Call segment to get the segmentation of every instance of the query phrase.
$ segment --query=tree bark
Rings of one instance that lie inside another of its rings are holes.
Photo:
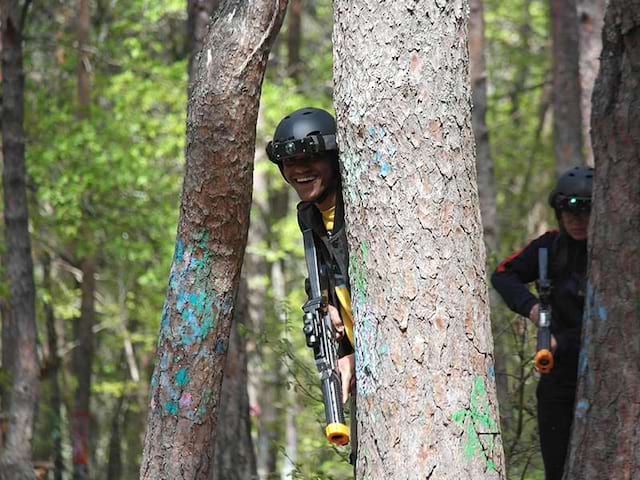
[[[80,316],[74,319],[73,329],[76,344],[73,350],[73,368],[77,383],[74,401],[74,409],[71,420],[72,434],[72,455],[74,480],[83,480],[88,478],[89,474],[90,452],[90,438],[91,412],[90,408],[92,365],[94,353],[94,341],[93,326],[95,322],[95,300],[96,284],[95,279],[96,269],[93,259],[87,258],[81,261],[80,267],[82,272],[81,291],[81,307]]]
[[[35,289],[31,251],[31,241],[28,228],[29,219],[26,189],[24,110],[23,32],[22,28],[27,9],[17,1],[1,0],[0,5],[2,45],[2,138],[5,238],[7,254],[5,268],[9,289],[9,316],[11,320],[8,325],[12,332],[3,333],[3,340],[8,337],[13,340],[13,344],[4,346],[13,352],[11,375],[11,385],[8,392],[8,416],[6,441],[0,459],[0,479],[12,480],[33,479],[31,454],[39,372],[38,360],[36,350]]]
[[[577,14],[579,25],[579,70],[581,86],[581,104],[585,162],[588,166],[594,164],[590,127],[592,96],[593,88],[598,72],[600,54],[602,50],[602,30],[607,0],[576,0]]]
[[[51,406],[53,421],[53,429],[51,433],[52,445],[52,453],[54,460],[54,480],[62,480],[64,465],[62,446],[62,395],[60,386],[59,375],[61,361],[58,351],[58,337],[55,324],[55,318],[52,300],[51,261],[49,255],[45,253],[42,263],[43,271],[43,287],[47,294],[47,300],[45,301],[44,308],[46,320],[47,338],[47,342],[49,354],[47,364],[47,375],[51,382]]]
[[[300,76],[301,63],[300,54],[302,34],[302,0],[290,0],[287,16],[287,42],[288,64],[289,74],[291,78],[297,81]]]
[[[245,281],[241,281],[241,285],[238,296],[234,323],[232,327],[221,392],[220,405],[220,422],[218,426],[219,434],[216,438],[215,459],[212,480],[257,480],[256,459],[251,436],[251,425],[249,415],[249,400],[247,388],[247,357],[244,336],[246,332],[246,318],[248,314],[247,301],[247,287]]]
[[[247,237],[259,96],[269,50],[282,22],[287,4],[286,0],[252,2],[230,0],[223,5],[210,27],[204,47],[199,57],[197,75],[188,104],[186,157],[187,161],[176,247],[161,324],[156,366],[152,380],[147,432],[140,476],[144,479],[208,479],[213,458],[221,382],[240,272]]]
[[[357,478],[388,478],[489,479],[504,478],[503,454],[498,421],[490,323],[472,133],[468,66],[466,2],[422,1],[380,3],[357,0],[337,0],[334,7],[334,59],[337,113],[351,262],[350,273],[355,318],[358,438]]]
[[[551,11],[553,81],[553,125],[554,147],[556,162],[556,174],[560,175],[570,168],[584,163],[583,154],[581,99],[581,89],[579,71],[579,39],[576,0],[550,0]]]
[[[605,19],[600,72],[594,88],[592,118],[593,142],[596,170],[589,242],[589,281],[585,306],[576,408],[569,458],[564,478],[570,480],[597,478],[633,479],[640,478],[640,344],[640,246],[637,237],[640,226],[640,170],[637,165],[640,154],[640,0],[610,0]]]
[[[188,69],[189,77],[188,85],[191,86],[196,77],[197,56],[201,50],[206,36],[208,27],[211,17],[220,4],[220,0],[188,0],[187,11],[187,50],[189,53]]]
[[[469,59],[473,108],[472,109],[472,122],[476,148],[476,164],[478,179],[478,189],[485,246],[488,252],[498,252],[499,226],[497,217],[496,194],[493,161],[491,157],[488,130],[486,123],[487,101],[487,79],[485,53],[484,16],[484,7],[483,0],[470,0],[469,33]],[[502,430],[506,431],[509,427],[510,418],[508,377],[506,372],[507,364],[506,355],[503,348],[504,338],[497,335],[502,329],[500,325],[496,324],[492,326],[494,343],[496,382]],[[499,300],[490,292],[491,306],[495,305]],[[492,316],[495,324],[498,317]]]

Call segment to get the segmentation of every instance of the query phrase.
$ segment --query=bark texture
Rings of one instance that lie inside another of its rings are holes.
[[[482,239],[471,120],[467,41],[467,3],[441,1],[379,2],[340,0],[335,2],[334,54],[336,101],[351,262],[350,271],[355,322],[359,436],[357,478],[458,479],[504,479],[502,444],[499,430],[485,266],[485,251]]]
[[[249,416],[249,400],[247,388],[247,356],[244,337],[246,329],[248,311],[246,282],[242,281],[237,300],[235,318],[230,337],[220,401],[220,422],[218,426],[219,433],[216,437],[215,460],[215,466],[212,472],[211,480],[257,480],[256,459],[251,436],[251,424]]]
[[[579,34],[576,4],[576,0],[550,0],[551,10],[552,52],[553,74],[553,123],[554,149],[556,160],[556,171],[559,176],[570,168],[584,163],[582,152],[583,145],[582,132],[581,89],[579,71]]]
[[[607,0],[577,0],[577,14],[579,25],[579,65],[581,89],[581,105],[585,163],[589,165],[594,164],[590,127],[592,96],[593,88],[598,72],[600,55],[602,48],[602,30]]]
[[[637,238],[640,226],[640,170],[637,163],[640,158],[640,0],[611,0],[606,15],[603,36],[603,52],[599,75],[594,88],[592,122],[596,172],[589,244],[589,283],[586,301],[573,433],[565,478],[569,480],[604,478],[627,480],[640,478],[640,292],[640,244]]]
[[[3,320],[11,319],[7,327],[12,331],[3,333],[3,340],[10,338],[13,344],[3,346],[13,352],[11,375],[11,385],[7,394],[7,432],[0,460],[0,480],[34,479],[31,461],[34,415],[36,404],[39,370],[36,348],[35,290],[31,252],[31,243],[28,227],[29,219],[26,189],[24,114],[24,86],[22,21],[26,12],[18,2],[2,0],[0,4],[0,12],[2,43],[2,141],[4,210],[6,253],[5,269],[9,290],[8,316],[3,314]]]
[[[230,0],[223,5],[211,26],[203,49],[199,55],[197,75],[188,104],[187,125],[187,161],[176,247],[161,324],[156,365],[152,380],[147,432],[140,476],[144,479],[208,479],[213,458],[220,391],[234,305],[248,230],[256,124],[260,91],[269,50],[281,24],[287,4],[286,0],[253,2]]]
[[[497,217],[496,192],[493,163],[491,156],[488,130],[486,122],[487,104],[487,79],[485,49],[484,18],[484,0],[470,0],[469,33],[469,60],[471,80],[472,100],[472,125],[475,138],[477,179],[484,240],[488,253],[497,252],[499,235],[499,223]],[[508,430],[510,421],[509,394],[508,376],[506,371],[507,359],[502,347],[503,339],[493,334],[497,393],[500,406],[500,414],[503,430]],[[492,327],[494,333],[504,330],[499,324]],[[491,306],[498,301],[495,295],[490,293]]]

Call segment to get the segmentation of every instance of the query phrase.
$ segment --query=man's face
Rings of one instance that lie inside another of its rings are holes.
[[[301,200],[307,202],[315,202],[328,189],[335,189],[337,182],[337,173],[329,156],[323,155],[317,155],[312,157],[304,156],[299,156],[287,159],[282,161],[283,173],[286,181],[292,185]]]
[[[579,241],[586,240],[588,235],[589,213],[585,212],[574,213],[566,211],[561,211],[561,215],[560,217],[564,227],[568,234],[575,240]]]

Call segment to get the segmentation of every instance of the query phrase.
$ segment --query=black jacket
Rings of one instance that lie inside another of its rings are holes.
[[[511,310],[527,318],[531,309],[539,300],[528,290],[527,284],[536,281],[538,277],[538,249],[547,247],[549,254],[549,277],[552,285],[550,299],[552,317],[550,329],[559,345],[554,353],[554,367],[550,373],[541,377],[538,393],[539,397],[564,399],[573,397],[575,393],[582,321],[585,297],[587,256],[586,241],[574,241],[565,233],[553,231],[546,233],[500,263],[491,277],[492,284],[502,297]]]
[[[327,233],[321,213],[313,202],[300,202],[297,207],[298,213],[298,223],[302,232],[309,228],[313,231],[319,264],[327,267],[329,273],[329,303],[339,310],[339,302],[335,292],[335,287],[346,287],[351,294],[351,291],[348,274],[349,257],[348,252],[348,246],[344,224],[344,210],[341,192],[339,190],[336,202],[336,207],[333,230]],[[345,334],[338,347],[338,354],[340,358],[354,352],[353,347]]]

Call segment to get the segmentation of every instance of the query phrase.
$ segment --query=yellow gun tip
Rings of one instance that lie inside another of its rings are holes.
[[[349,434],[349,428],[345,424],[339,423],[332,423],[327,425],[325,431],[327,439],[333,444],[341,446],[347,445],[350,439]]]

